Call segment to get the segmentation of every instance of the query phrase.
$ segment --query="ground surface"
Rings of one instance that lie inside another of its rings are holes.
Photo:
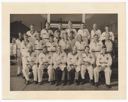
[[[84,84],[85,85],[80,85],[78,86],[74,84],[70,85],[63,86],[63,85],[58,86],[54,85],[50,85],[49,83],[45,83],[41,85],[36,84],[35,86],[35,84],[25,85],[25,80],[21,77],[17,77],[16,75],[17,65],[11,65],[11,71],[10,76],[11,74],[10,83],[10,87],[11,91],[36,91],[47,90],[51,91],[52,89],[53,91],[56,90],[54,91],[59,90],[66,90],[64,91],[71,90],[82,90],[80,91],[93,90],[91,91],[96,90],[118,90],[118,84],[117,75],[118,77],[117,73],[118,73],[115,67],[113,70],[112,77],[112,81],[111,83],[112,87],[111,89],[107,89],[104,84],[102,84],[97,88],[93,86],[88,83]]]

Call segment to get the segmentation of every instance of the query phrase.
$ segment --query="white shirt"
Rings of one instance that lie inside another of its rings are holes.
[[[108,38],[113,41],[114,41],[114,37],[115,39],[114,34],[115,33],[111,32],[106,33],[108,32],[103,32],[101,36],[101,40],[105,40],[106,39],[106,35],[109,34],[110,37]]]
[[[34,46],[35,44],[35,49],[43,49],[44,42],[42,41],[44,40],[36,40]]]
[[[78,31],[78,35],[81,35],[83,37],[88,37],[86,38],[90,39],[90,35],[88,29],[79,29]]]
[[[90,51],[99,52],[101,51],[103,44],[101,41],[96,41],[92,40],[90,44]]]
[[[107,52],[112,52],[113,48],[113,45],[111,40],[105,40],[105,44],[107,49]]]
[[[101,34],[101,30],[97,29],[96,31],[92,30],[91,31],[91,39],[93,39],[95,34],[98,35],[98,36],[100,40]]]
[[[41,30],[41,35],[42,39],[49,39],[49,36],[52,35],[53,35],[53,31],[49,29],[48,30],[44,29]]]
[[[56,44],[53,42],[47,42],[46,44],[48,51],[56,51]]]
[[[31,32],[32,31],[27,31],[27,33],[25,33],[29,36],[29,40],[32,44],[33,46],[36,40],[36,37],[37,31]]]
[[[102,67],[106,65],[110,67],[112,64],[112,58],[110,54],[104,54],[104,55],[101,53],[100,53],[97,58],[96,63],[97,67],[99,65],[103,66]]]
[[[86,54],[85,52],[83,53],[82,54],[82,63],[88,62],[86,63],[94,64],[95,62],[95,57],[90,53]]]
[[[11,53],[10,51],[11,55],[16,55],[16,51],[17,47],[15,43],[11,43],[10,48]]]

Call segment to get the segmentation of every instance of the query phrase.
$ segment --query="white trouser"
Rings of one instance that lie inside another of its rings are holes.
[[[94,70],[94,77],[95,83],[99,81],[99,73],[100,71],[104,71],[105,75],[105,81],[107,85],[110,85],[110,80],[112,71],[110,67],[102,68],[104,67],[96,67]]]
[[[21,57],[17,57],[17,74],[20,74],[22,71],[22,61]]]
[[[46,65],[39,65],[38,69],[37,69],[38,81],[38,82],[42,82],[43,74],[44,73],[43,70],[45,66]]]
[[[94,79],[93,78],[93,69],[92,65],[81,65],[81,78],[84,79],[85,79],[85,75],[86,69],[88,71],[90,80]]]
[[[22,71],[24,76],[27,81],[29,81],[29,67],[27,65],[23,65],[23,67]]]
[[[55,74],[54,69],[52,65],[49,65],[48,68],[48,74],[49,78],[48,76],[48,81],[54,81],[55,79]]]
[[[48,81],[53,81],[55,78],[55,73],[53,68],[52,65],[50,65],[47,67],[48,71],[47,69],[48,74],[49,78],[48,76]],[[43,70],[45,67],[45,65],[39,65],[38,72],[37,70],[38,76],[38,82],[42,82],[43,74],[44,74]]]
[[[33,65],[32,69],[33,71],[34,82],[35,81],[37,81],[38,77],[38,70],[37,65]]]

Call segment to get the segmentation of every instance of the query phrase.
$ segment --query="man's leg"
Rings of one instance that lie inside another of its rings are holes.
[[[48,81],[52,84],[53,84],[54,78],[54,70],[51,64],[50,66],[49,64],[48,69],[48,77],[49,75]]]
[[[62,80],[64,84],[62,85],[66,85],[67,83],[67,78],[68,72],[66,67],[65,67],[62,73]]]
[[[88,65],[90,66],[87,66],[88,73],[89,73],[90,82],[93,86],[93,75],[94,73],[92,65]]]
[[[105,81],[107,86],[109,87],[110,86],[110,82],[111,76],[112,71],[110,67],[108,67],[104,69],[105,75]]]
[[[99,77],[99,73],[101,68],[97,67],[95,68],[94,69],[94,81],[96,86],[98,87]]]
[[[34,79],[34,83],[37,84],[38,74],[38,69],[36,65],[35,65],[32,67]]]
[[[86,66],[82,65],[81,68],[81,72],[82,84],[85,84],[85,78]]]
[[[40,65],[37,72],[38,72],[38,83],[41,84],[42,83],[43,71],[43,67],[45,66],[41,65]]]

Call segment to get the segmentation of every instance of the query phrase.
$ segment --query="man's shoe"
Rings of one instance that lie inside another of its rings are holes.
[[[93,80],[90,80],[90,84],[93,85],[94,85],[94,84]]]
[[[30,83],[30,81],[26,81],[26,85],[29,85]]]
[[[99,83],[97,81],[95,84],[95,88],[96,86],[98,89]]]
[[[109,90],[111,87],[111,85],[107,85],[106,83],[106,86]]]
[[[36,81],[34,81],[34,84],[38,84],[38,82]]]
[[[42,85],[42,82],[38,82],[38,85]]]

